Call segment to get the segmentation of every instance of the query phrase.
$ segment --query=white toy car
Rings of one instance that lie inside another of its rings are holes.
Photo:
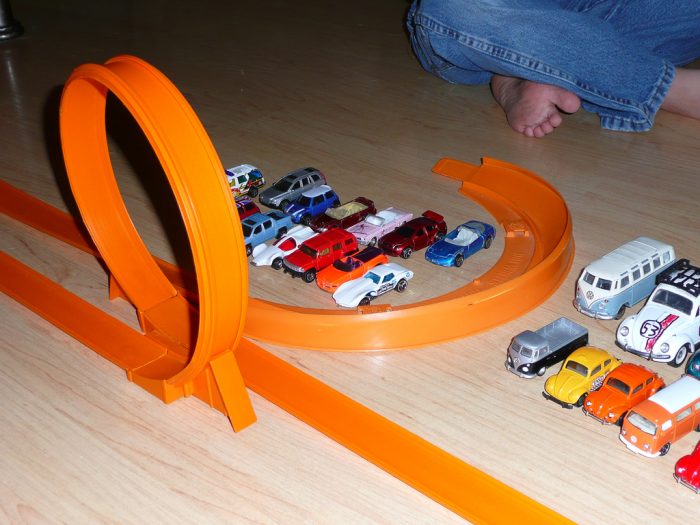
[[[368,305],[371,300],[394,289],[398,292],[403,292],[407,286],[407,281],[413,277],[413,272],[396,263],[389,263],[376,266],[362,277],[343,283],[332,296],[338,305],[351,308],[360,305]]]
[[[248,196],[252,198],[257,196],[260,188],[265,184],[265,180],[262,174],[258,168],[249,164],[243,164],[225,170],[225,174],[234,198],[239,199]]]
[[[675,367],[681,366],[688,355],[695,351],[700,345],[700,269],[686,262],[678,271],[664,277],[652,293],[644,307],[635,315],[630,316],[621,323],[617,331],[617,343],[625,350],[654,361],[665,362]]]
[[[256,266],[272,266],[272,268],[278,270],[282,268],[284,257],[294,251],[305,241],[318,234],[308,226],[296,225],[286,234],[271,245],[261,244],[255,247],[252,252],[253,257],[250,263]]]
[[[369,245],[376,245],[379,238],[399,227],[413,218],[413,213],[392,207],[382,210],[375,215],[368,215],[365,220],[347,229],[349,232],[354,234],[360,244]]]

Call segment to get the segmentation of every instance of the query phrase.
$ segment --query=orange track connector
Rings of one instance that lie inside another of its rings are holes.
[[[110,297],[123,296],[135,306],[144,333],[139,333],[0,251],[0,289],[125,370],[129,378],[166,402],[193,394],[226,414],[237,431],[256,419],[245,386],[253,390],[430,497],[475,523],[570,523],[561,516],[364,407],[260,348],[242,335],[262,338],[269,314],[291,327],[293,338],[279,342],[303,347],[338,348],[336,337],[349,336],[345,349],[371,349],[412,346],[458,337],[490,327],[535,306],[555,289],[569,269],[573,252],[570,217],[561,197],[540,179],[512,165],[487,160],[481,168],[449,160],[441,161],[435,169],[463,181],[462,191],[473,196],[497,217],[507,231],[506,250],[498,264],[475,282],[444,297],[389,311],[330,314],[248,300],[247,263],[239,220],[223,178],[223,168],[199,120],[177,89],[156,69],[135,57],[119,56],[101,65],[90,64],[79,67],[67,81],[61,104],[61,134],[69,181],[94,247],[73,218],[5,184],[0,184],[0,210],[103,259],[110,272]],[[131,223],[114,178],[107,148],[104,115],[106,96],[111,90],[137,120],[162,164],[180,208],[191,245],[196,275],[190,276],[151,256]],[[443,329],[446,318],[451,323],[440,335],[415,326],[419,322],[438,323]],[[477,314],[485,317],[465,330],[453,324]]]

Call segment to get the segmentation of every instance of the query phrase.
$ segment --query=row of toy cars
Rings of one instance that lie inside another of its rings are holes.
[[[387,255],[408,259],[414,251],[427,248],[426,260],[444,266],[461,266],[466,258],[482,248],[489,248],[495,236],[495,229],[491,225],[478,221],[464,223],[448,234],[444,217],[428,209],[419,217],[393,206],[378,212],[372,200],[363,197],[341,204],[338,196],[327,183],[326,177],[316,168],[304,168],[290,173],[259,194],[261,204],[282,209],[261,213],[256,204],[244,196],[256,194],[264,181],[263,176],[250,177],[247,184],[243,173],[260,173],[254,166],[244,165],[226,171],[229,182],[239,184],[233,192],[241,219],[247,252],[255,266],[269,265],[310,283],[315,280],[320,288],[332,293],[337,305],[349,307],[368,304],[371,300],[391,290],[404,291],[413,275],[412,271],[388,260]],[[277,239],[272,245],[264,244],[270,239]]]
[[[640,365],[622,362],[604,350],[587,346],[587,330],[573,321],[562,318],[534,332],[527,331],[517,335],[509,345],[506,368],[522,377],[542,376],[548,366],[564,359],[561,370],[545,382],[543,396],[567,408],[582,407],[584,413],[606,424],[614,423],[620,426],[619,438],[631,451],[649,457],[666,455],[673,442],[694,430],[700,431],[700,352],[696,351],[700,343],[700,269],[683,259],[677,260],[672,246],[641,236],[586,266],[578,279],[574,304],[580,312],[598,319],[622,319],[627,308],[649,297],[648,303],[637,313],[625,319],[617,329],[616,342],[624,351],[679,368],[690,354],[685,375],[668,385],[655,373]],[[700,492],[700,453],[697,446],[694,453],[681,459],[676,466],[675,479]]]

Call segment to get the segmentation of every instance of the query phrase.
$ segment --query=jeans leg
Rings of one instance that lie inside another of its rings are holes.
[[[604,128],[631,131],[644,131],[649,129],[674,77],[674,63],[684,63],[696,57],[700,40],[700,2],[694,0],[563,0],[416,0],[409,13],[408,26],[415,52],[424,68],[450,82],[472,84],[488,82],[494,73],[558,86],[576,94],[582,99],[585,109],[599,113]]]

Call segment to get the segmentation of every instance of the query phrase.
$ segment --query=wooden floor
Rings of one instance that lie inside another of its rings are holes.
[[[571,305],[575,280],[584,264],[640,234],[672,243],[680,256],[699,262],[698,174],[700,170],[700,122],[662,113],[649,134],[625,134],[600,130],[595,116],[583,112],[569,117],[551,137],[535,141],[511,132],[486,87],[452,86],[423,72],[412,55],[402,22],[408,3],[401,0],[359,1],[115,2],[25,0],[13,7],[26,32],[22,38],[0,44],[0,178],[61,209],[74,210],[57,138],[60,89],[74,67],[125,53],[137,55],[161,69],[187,97],[207,130],[225,166],[253,162],[272,180],[297,167],[312,165],[322,170],[344,201],[364,194],[382,207],[396,205],[420,213],[430,207],[445,214],[449,226],[473,218],[489,220],[482,208],[458,195],[455,182],[431,174],[431,166],[443,156],[478,164],[484,155],[520,165],[550,181],[567,200],[574,222],[576,253],[573,271],[548,301],[521,318],[475,337],[420,349],[365,354],[329,353],[262,346],[354,399],[578,523],[690,523],[698,508],[698,497],[672,480],[674,462],[696,445],[697,433],[674,445],[666,457],[649,460],[632,455],[617,439],[617,430],[542,399],[543,379],[521,380],[504,370],[505,350],[513,334],[565,315],[588,327],[591,342],[630,362],[640,361],[614,347],[615,322],[594,321],[577,313]],[[460,523],[461,518],[252,393],[258,423],[235,435],[224,416],[192,398],[167,406],[127,380],[123,372],[6,296],[2,296],[0,366],[0,523]],[[187,267],[189,259],[178,214],[162,173],[142,135],[117,102],[108,111],[110,149],[120,186],[137,228],[154,254]],[[0,222],[2,249],[128,323],[136,324],[133,311],[122,301],[108,302],[104,269],[92,258],[2,216]],[[438,269],[416,256],[407,263],[417,272],[407,294],[389,300],[411,302],[449,290],[480,275],[497,260],[504,243],[500,238],[493,248],[472,258],[459,270]],[[335,308],[320,290],[267,268],[250,268],[251,295],[299,305]],[[670,383],[680,370],[650,363]]]

